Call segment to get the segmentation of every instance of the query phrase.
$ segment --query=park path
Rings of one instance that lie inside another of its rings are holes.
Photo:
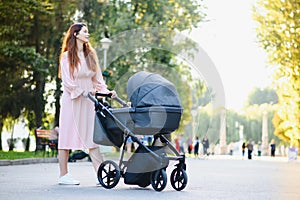
[[[191,200],[210,199],[222,199],[239,200],[244,199],[267,200],[293,200],[300,199],[300,162],[289,162],[285,159],[281,159],[277,158],[273,159],[269,157],[251,160],[241,159],[240,157],[218,156],[211,156],[204,159],[187,158],[187,163],[188,185],[183,191],[179,192],[175,191],[171,186],[169,180],[166,188],[161,192],[154,191],[151,186],[144,188],[140,188],[137,186],[125,185],[122,177],[119,183],[115,188],[109,190],[96,186],[96,178],[91,163],[86,161],[74,163],[70,163],[70,171],[74,177],[81,181],[81,186],[63,186],[57,185],[58,169],[58,163],[47,163],[22,165],[0,166],[0,199],[14,200],[55,199],[55,200],[80,199],[96,200],[103,199],[115,200],[126,199],[142,200],[153,199],[167,200],[172,199],[187,199]],[[167,169],[168,179],[173,168],[172,161]]]

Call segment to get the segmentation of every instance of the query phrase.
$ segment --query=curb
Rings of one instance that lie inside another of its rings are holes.
[[[17,165],[25,165],[32,164],[49,163],[58,163],[58,158],[27,158],[29,159],[24,159],[8,160],[0,160],[0,166],[4,166]]]

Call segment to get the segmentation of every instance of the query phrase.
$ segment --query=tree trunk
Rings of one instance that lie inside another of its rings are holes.
[[[3,124],[1,120],[0,122],[0,151],[4,150],[3,149],[2,144],[2,132]]]
[[[30,135],[29,133],[25,143],[25,151],[29,151],[30,143]]]
[[[61,81],[57,76],[56,80],[56,84],[55,97],[55,125],[59,125],[59,121],[60,107],[60,100],[61,92],[62,94],[60,87],[61,89]]]
[[[14,141],[13,137],[14,133],[14,124],[16,123],[13,122],[12,130],[11,137],[9,140],[8,144],[9,146],[9,151],[13,151],[15,144],[14,146]]]

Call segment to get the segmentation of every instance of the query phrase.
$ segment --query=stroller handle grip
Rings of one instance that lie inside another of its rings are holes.
[[[96,97],[100,97],[98,96],[103,97],[107,97],[111,98],[112,94],[113,93],[104,94],[106,93],[98,93],[98,91],[95,95]]]
[[[113,98],[113,99],[120,103],[123,107],[129,107],[129,105],[124,101],[120,98],[118,97],[117,97]],[[88,98],[94,102],[94,103],[98,103],[98,100],[90,93],[88,93]],[[96,93],[95,96],[98,97],[98,96],[107,97],[111,98],[112,94],[110,93],[111,94]]]

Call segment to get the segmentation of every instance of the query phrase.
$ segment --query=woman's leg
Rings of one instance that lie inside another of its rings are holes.
[[[96,173],[97,173],[99,167],[102,162],[102,156],[100,152],[100,148],[98,147],[96,148],[89,149],[89,154],[91,158],[93,165],[94,168]]]
[[[58,150],[59,163],[60,173],[60,177],[61,177],[67,174],[68,172],[68,164],[69,150],[61,149]]]
[[[68,172],[68,164],[69,150],[61,149],[58,150],[59,154],[59,161],[60,175],[58,183],[62,185],[79,185],[80,183],[79,181],[74,179]]]

